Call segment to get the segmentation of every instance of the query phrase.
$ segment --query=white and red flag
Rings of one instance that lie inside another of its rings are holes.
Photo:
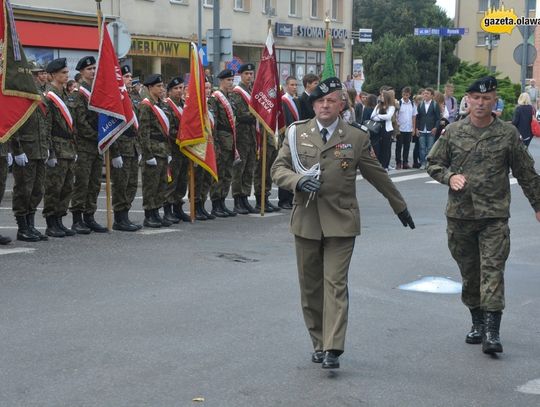
[[[123,81],[122,75],[118,60],[111,40],[107,29],[102,28],[102,35],[96,73],[89,102],[89,109],[99,113],[98,128],[98,150],[103,154],[117,138],[127,129],[136,122],[136,120],[130,98]]]

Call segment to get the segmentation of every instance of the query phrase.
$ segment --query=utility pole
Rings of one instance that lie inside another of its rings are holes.
[[[216,75],[220,72],[221,54],[221,45],[220,12],[220,0],[214,0],[213,5],[213,31],[214,35],[212,39],[213,43],[213,59],[212,66],[213,70],[214,86],[219,86],[219,81]]]
[[[492,69],[492,57],[493,41],[493,37],[491,33],[488,33],[487,40],[488,59],[488,63],[487,66],[489,72],[491,73]],[[488,0],[488,11],[491,10],[491,0]]]
[[[529,32],[529,26],[524,26],[523,37],[523,48],[521,64],[521,92],[525,92],[525,85],[527,73],[527,66],[529,61],[528,54],[529,45],[528,43],[530,30]],[[528,17],[529,13],[528,6],[528,1],[524,0],[524,5],[525,9],[524,16]]]

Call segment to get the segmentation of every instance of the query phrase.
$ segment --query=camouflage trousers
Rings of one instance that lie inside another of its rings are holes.
[[[232,150],[226,150],[220,147],[216,143],[215,147],[216,149],[216,153],[218,172],[218,181],[211,186],[210,193],[212,201],[226,198],[228,195],[231,187],[232,177],[234,158],[234,154]]]
[[[123,164],[122,168],[115,168],[111,166],[112,194],[112,204],[114,212],[129,210],[131,207],[136,195],[138,184],[139,165],[138,164],[138,156],[122,156]]]
[[[12,206],[15,216],[24,216],[35,213],[37,207],[43,198],[46,169],[46,165],[42,159],[30,159],[24,168],[14,164],[12,172],[14,179]]]
[[[74,175],[74,160],[70,159],[58,159],[56,167],[47,167],[45,177],[45,187],[44,200],[43,217],[54,216],[65,216],[72,196]]]
[[[165,201],[165,194],[167,190],[167,171],[168,165],[166,157],[154,157],[157,161],[157,166],[151,166],[145,163],[142,170],[142,182],[143,204],[143,208],[146,210],[151,210],[161,208]]]
[[[78,158],[74,165],[75,179],[73,189],[73,195],[70,210],[73,212],[78,211],[87,214],[92,214],[96,212],[97,206],[97,199],[100,191],[103,165],[103,157],[98,153],[96,147],[96,152],[91,153],[82,151],[78,153]]]
[[[470,309],[479,307],[487,311],[501,311],[505,308],[504,287],[504,274],[505,264],[510,251],[510,233],[507,218],[499,218],[476,220],[464,220],[452,218],[447,218],[448,245],[452,256],[456,261],[460,270],[463,284],[462,291],[462,301]]]
[[[188,184],[188,175],[189,159],[184,154],[179,151],[177,146],[173,146],[172,160],[169,165],[172,178],[172,182],[168,183],[165,195],[165,202],[172,204],[179,204],[183,203],[183,199],[187,192]]]
[[[8,173],[8,168],[7,157],[0,157],[0,202],[1,202],[5,191],[6,181]]]
[[[256,151],[256,144],[254,139],[239,135],[237,141],[237,149],[240,156],[241,162],[233,167],[232,176],[232,193],[234,197],[243,195],[246,196],[250,196],[252,191],[253,175],[257,164]]]
[[[271,167],[277,157],[278,153],[277,149],[272,145],[267,145],[266,158],[265,191],[266,195],[270,194],[272,186]],[[262,161],[263,163],[262,157],[257,163],[257,164],[254,176],[254,189],[256,197],[260,197],[261,193],[262,183]],[[261,153],[262,155],[262,148]]]
[[[201,167],[199,165],[195,170],[195,202],[205,202],[208,196],[211,186],[214,181],[210,173]]]

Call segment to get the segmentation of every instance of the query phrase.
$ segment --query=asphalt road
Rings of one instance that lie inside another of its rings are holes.
[[[362,218],[362,234],[357,240],[350,272],[350,309],[346,348],[339,371],[327,372],[310,361],[310,343],[301,315],[292,235],[288,233],[288,213],[261,218],[254,216],[185,224],[157,231],[80,236],[32,244],[17,242],[0,250],[0,407],[181,407],[198,405],[211,407],[338,406],[460,406],[540,406],[539,290],[540,284],[539,224],[517,184],[512,185],[512,251],[506,270],[507,307],[500,330],[505,352],[497,358],[484,355],[478,345],[465,345],[464,336],[470,326],[468,313],[457,294],[430,294],[398,290],[398,286],[426,276],[448,277],[459,282],[459,274],[446,246],[444,210],[447,188],[431,181],[424,172],[407,170],[390,174],[406,199],[417,226],[416,230],[404,229],[384,199],[364,180],[357,182]],[[0,234],[15,235],[9,192],[0,206]],[[530,151],[540,162],[540,140],[534,140]],[[142,221],[142,212],[135,212],[132,217]]]

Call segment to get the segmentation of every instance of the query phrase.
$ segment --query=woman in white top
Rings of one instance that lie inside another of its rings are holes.
[[[395,112],[395,100],[393,91],[382,91],[382,97],[370,116],[372,120],[379,121],[383,123],[382,129],[380,135],[380,153],[378,158],[382,166],[387,170],[389,169],[391,155],[392,137],[394,130],[392,122],[392,118]]]

